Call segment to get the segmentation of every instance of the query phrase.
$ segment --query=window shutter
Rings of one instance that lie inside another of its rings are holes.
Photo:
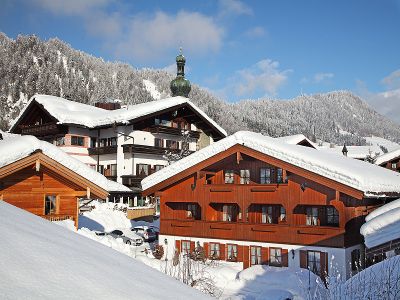
[[[190,253],[192,253],[195,249],[195,242],[194,241],[190,241]]]
[[[288,267],[288,249],[284,249],[280,250],[283,252],[281,252],[282,256],[282,266],[284,267]]]
[[[300,252],[300,267],[306,269],[307,269],[307,251],[303,250],[298,251]]]
[[[181,251],[181,241],[179,240],[175,240],[175,247],[179,254]]]
[[[237,245],[237,260],[238,262],[243,261],[243,246],[239,245]]]
[[[265,247],[262,247],[261,252],[261,256],[262,264],[269,264],[269,248]]]
[[[208,246],[209,246],[207,242],[204,242],[203,245],[204,254],[207,259],[209,257],[209,253]]]
[[[326,252],[320,252],[321,266],[321,277],[324,281],[324,283],[328,274],[328,256]]]
[[[249,257],[249,246],[243,246],[243,267],[244,269],[248,268],[250,264]]]
[[[225,252],[225,244],[219,244],[220,248],[220,258],[221,260],[225,260],[225,255],[226,257]]]

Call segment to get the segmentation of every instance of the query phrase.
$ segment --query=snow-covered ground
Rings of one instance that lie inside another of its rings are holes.
[[[51,223],[39,217],[4,202],[0,200],[0,228],[2,229],[0,247],[0,299],[7,299],[203,299],[207,296],[129,257],[82,236]]]
[[[263,266],[255,266],[242,271],[242,263],[219,261],[204,263],[193,262],[193,275],[196,279],[205,278],[212,283],[215,296],[221,299],[307,299],[309,292],[312,296],[323,295],[325,289],[320,279],[312,273],[300,268],[294,269]],[[116,228],[125,228],[138,225],[148,225],[159,226],[159,220],[152,223],[131,221],[126,218],[124,213],[114,209],[115,203],[105,203],[93,202],[95,207],[91,212],[86,212],[80,217],[78,233],[114,249],[159,271],[181,279],[182,271],[186,260],[181,256],[179,266],[173,267],[172,261],[156,260],[151,253],[152,246],[147,243],[137,247],[126,245],[120,240],[107,236],[97,236],[94,231],[99,230],[109,231]],[[64,221],[57,224],[75,230],[71,221]],[[196,288],[203,290],[205,285],[199,284]],[[310,291],[308,288],[310,281]]]

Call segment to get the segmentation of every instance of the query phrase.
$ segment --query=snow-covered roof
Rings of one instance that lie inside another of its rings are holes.
[[[382,206],[369,214],[366,218],[366,223],[361,226],[360,232],[364,237],[366,246],[370,248],[386,243],[392,240],[399,239],[400,237],[400,198],[394,201]]]
[[[29,156],[34,152],[38,150],[42,150],[42,153],[66,167],[74,172],[90,181],[96,185],[109,192],[127,192],[131,191],[128,187],[110,180],[83,163],[69,155],[59,148],[47,142],[39,140],[33,136],[18,136],[16,135],[0,141],[0,168],[2,167]]]
[[[397,149],[390,152],[386,153],[385,153],[377,157],[376,161],[375,159],[375,164],[377,165],[381,165],[399,157],[400,157],[400,149]]]
[[[170,108],[184,104],[188,105],[215,128],[221,135],[226,136],[226,131],[187,98],[179,96],[129,106],[115,110],[105,110],[100,108],[54,96],[46,95],[34,95],[11,125],[11,131],[17,123],[31,103],[35,101],[43,106],[46,111],[57,120],[59,124],[73,124],[91,128],[110,125],[116,122],[126,124],[132,120]]]
[[[209,146],[198,151],[143,179],[141,183],[143,190],[148,189],[157,184],[213,156],[226,150],[237,144],[250,148],[289,163],[293,165],[330,179],[363,192],[366,197],[372,197],[379,194],[390,193],[400,193],[400,173],[396,173],[369,163],[348,158],[343,156],[335,155],[310,148],[296,145],[291,145],[274,138],[257,133],[245,131],[240,131]]]
[[[371,146],[347,146],[346,144],[347,152],[348,150],[347,156],[354,159],[364,159],[369,156],[374,157],[378,154],[378,155],[382,153],[382,149],[375,145]],[[333,147],[323,147],[317,148],[321,151],[332,153],[338,155],[343,155],[342,151],[343,147],[344,146],[336,146],[336,145]]]
[[[316,147],[312,141],[308,139],[305,135],[301,134],[295,134],[297,135],[292,135],[279,137],[276,139],[278,139],[287,143],[295,145],[300,143],[304,141],[306,141],[315,148],[317,148]]]
[[[166,299],[210,299],[205,294],[184,284],[173,278],[105,245],[64,228],[2,201],[0,201],[0,226],[2,230],[0,248],[0,298],[5,299],[144,299],[149,300]]]

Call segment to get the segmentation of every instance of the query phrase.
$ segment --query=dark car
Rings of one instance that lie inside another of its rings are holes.
[[[132,228],[131,231],[142,237],[146,242],[150,242],[155,241],[158,237],[158,235],[154,229],[147,226],[136,226]]]

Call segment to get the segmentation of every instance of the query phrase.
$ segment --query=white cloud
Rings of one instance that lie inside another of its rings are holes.
[[[398,69],[393,72],[386,77],[382,79],[382,83],[386,85],[387,88],[391,89],[395,89],[400,88],[400,69]]]
[[[251,38],[254,38],[263,37],[266,33],[264,28],[260,26],[257,26],[250,29],[245,32],[245,35]]]
[[[104,47],[119,59],[130,59],[144,63],[151,59],[156,59],[162,61],[173,53],[176,53],[181,45],[185,53],[200,54],[218,51],[222,45],[224,30],[213,18],[196,12],[181,11],[176,14],[170,14],[160,11],[150,15],[141,14],[135,15],[129,15],[123,10],[116,12],[111,9],[111,4],[115,4],[116,0],[71,0],[67,1],[61,0],[35,0],[37,5],[55,14],[80,17],[88,33],[101,39]]]
[[[279,88],[287,81],[288,75],[293,70],[279,70],[279,62],[268,59],[265,59],[258,62],[249,68],[244,69],[237,71],[232,81],[236,95],[242,97],[249,97],[256,93],[261,93],[265,96],[275,96]]]
[[[363,81],[357,80],[357,87],[356,92],[364,99],[379,113],[386,116],[396,122],[400,124],[400,88],[387,90],[383,92],[375,93],[369,91],[366,85]],[[386,76],[382,81],[386,78]]]
[[[159,57],[173,49],[177,50],[182,45],[184,52],[197,53],[201,53],[214,52],[219,50],[222,44],[223,34],[223,29],[216,24],[212,18],[193,12],[180,11],[177,15],[170,15],[163,12],[157,12],[153,17],[145,16],[138,16],[130,20],[126,27],[124,38],[119,40],[115,45],[115,52],[118,57],[134,57],[138,59],[145,60]]]
[[[101,9],[105,7],[115,0],[34,0],[36,4],[37,4],[50,11],[56,14],[69,15],[86,15],[94,10]]]
[[[253,14],[253,10],[247,5],[241,1],[237,0],[221,0],[219,1],[220,11],[220,16],[237,15],[251,15]]]
[[[328,79],[330,79],[334,77],[334,74],[332,73],[318,73],[314,75],[314,83],[319,83]]]

